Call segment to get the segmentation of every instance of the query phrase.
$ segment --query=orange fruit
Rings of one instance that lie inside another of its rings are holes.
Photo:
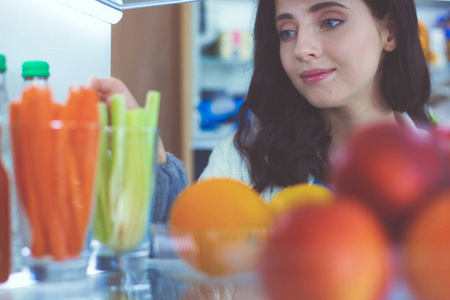
[[[260,242],[261,244],[268,229],[272,224],[273,216],[260,194],[241,181],[227,178],[212,178],[194,183],[181,192],[174,203],[169,216],[169,227],[174,240],[177,253],[187,262],[201,272],[214,276],[220,276],[249,271],[254,267]]]
[[[281,214],[291,210],[296,207],[300,205],[313,204],[327,204],[332,202],[333,198],[333,193],[327,188],[323,186],[316,184],[311,184],[303,183],[284,188],[270,199],[268,206],[273,212],[275,216],[279,216]]]
[[[418,300],[423,299],[429,300],[440,299],[449,299],[450,293],[450,189],[445,192],[441,193],[419,212],[413,220],[407,229],[404,241],[404,259],[406,274],[409,285]]]

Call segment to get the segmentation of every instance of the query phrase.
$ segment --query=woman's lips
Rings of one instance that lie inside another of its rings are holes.
[[[308,84],[312,83],[316,83],[321,81],[331,75],[335,70],[336,69],[313,69],[309,70],[306,70],[301,73],[300,76],[304,82]]]

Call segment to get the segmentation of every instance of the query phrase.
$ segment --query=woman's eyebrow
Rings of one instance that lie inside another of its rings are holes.
[[[312,7],[308,10],[313,13],[318,11],[324,8],[329,7],[335,6],[344,8],[349,9],[349,8],[342,4],[337,2],[321,2],[323,3],[319,3],[312,6],[310,6]]]
[[[276,22],[280,20],[287,19],[293,19],[293,15],[292,15],[288,13],[283,13],[285,14],[281,14],[276,17]]]
[[[316,4],[310,7],[309,11],[312,13],[314,13],[324,8],[329,7],[333,7],[333,6],[337,7],[341,7],[346,9],[350,9],[341,3],[335,2],[329,1],[331,2],[324,2]],[[277,16],[275,22],[285,19],[293,19],[293,15],[292,15],[288,13],[284,13]]]

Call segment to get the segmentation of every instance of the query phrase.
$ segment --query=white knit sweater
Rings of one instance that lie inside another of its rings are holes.
[[[199,178],[200,180],[215,177],[228,177],[236,179],[253,186],[249,170],[249,165],[247,160],[237,149],[234,144],[234,133],[219,142],[210,155],[208,164]],[[261,195],[267,201],[277,192],[282,188],[277,187],[275,188],[268,188],[263,191]]]
[[[213,150],[210,156],[208,164],[199,178],[200,180],[215,177],[224,177],[233,178],[244,182],[245,183],[253,186],[249,170],[249,164],[245,157],[243,157],[234,145],[234,133],[220,141],[216,147]],[[417,129],[411,118],[405,113],[395,113],[395,116],[398,123],[410,128]],[[271,188],[266,188],[261,195],[267,202],[271,199],[273,195],[281,190],[281,187],[275,187]],[[314,178],[310,175],[309,182],[310,183],[314,182]]]

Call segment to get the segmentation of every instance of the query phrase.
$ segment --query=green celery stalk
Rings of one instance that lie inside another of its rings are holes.
[[[125,193],[129,203],[129,208],[130,218],[126,231],[131,233],[125,237],[125,245],[130,248],[133,248],[139,244],[148,226],[151,185],[150,184],[150,163],[151,158],[146,147],[151,136],[144,126],[145,110],[141,109],[128,111],[127,126],[130,131],[127,137],[127,149],[125,177]]]
[[[108,135],[104,128],[108,125],[108,109],[106,103],[99,103],[100,124],[101,126],[100,139],[99,156],[97,170],[97,194],[93,233],[95,238],[104,243],[108,241],[110,233],[110,227],[111,219],[110,221],[109,194],[108,185],[110,173],[110,160],[108,152]]]
[[[146,97],[145,109],[147,113],[148,118],[146,118],[146,123],[145,125],[149,126],[157,128],[156,127],[158,126],[159,114],[160,104],[161,94],[157,91],[148,91]]]
[[[149,91],[146,96],[145,108],[147,116],[146,120],[145,125],[153,128],[156,132],[158,127],[160,104],[161,94],[157,91]],[[157,134],[152,134],[148,143],[146,151],[151,159],[149,163],[150,163],[150,177],[149,181],[151,185],[151,189],[155,188],[154,187],[154,173],[153,171],[156,160],[155,153],[157,150]],[[153,213],[153,203],[151,203],[150,208],[150,215],[152,219]],[[152,194],[152,190],[150,190],[150,194]]]
[[[125,128],[126,124],[126,100],[124,95],[118,94],[112,95],[111,104],[111,120],[112,130],[110,138],[111,138],[111,167],[109,183],[109,199],[110,217],[112,221],[111,235],[107,243],[108,246],[114,247],[114,238],[120,234],[119,228],[120,230],[121,214],[122,207],[126,199],[123,198],[124,172],[123,167],[124,165],[125,149],[124,143],[126,134]]]

